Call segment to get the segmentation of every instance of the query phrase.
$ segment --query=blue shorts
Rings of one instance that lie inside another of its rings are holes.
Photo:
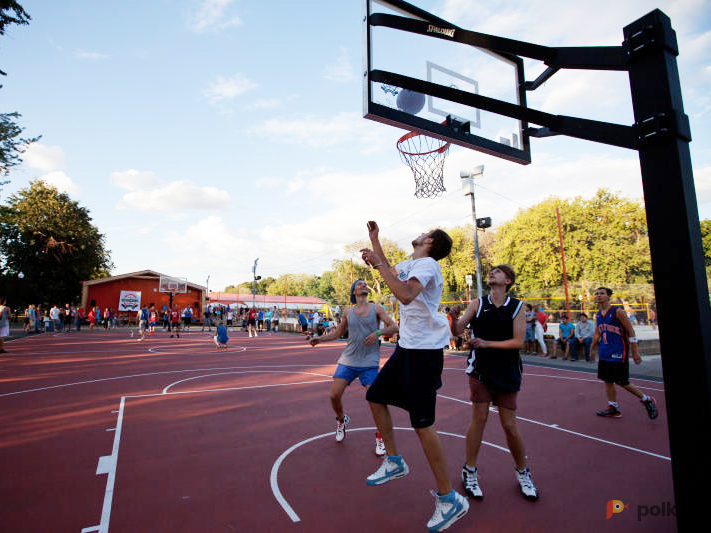
[[[526,328],[525,333],[525,341],[535,341],[535,332],[534,328]]]
[[[335,378],[345,379],[349,385],[354,379],[359,378],[362,385],[365,386],[370,386],[377,376],[379,369],[377,366],[371,367],[356,367],[339,364],[333,376]]]

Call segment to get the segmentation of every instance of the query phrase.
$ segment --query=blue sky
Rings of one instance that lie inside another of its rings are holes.
[[[361,55],[361,1],[144,0],[119,2],[27,0],[20,3],[33,18],[29,26],[12,26],[0,40],[0,68],[7,73],[0,91],[3,112],[19,111],[26,136],[43,136],[25,155],[23,165],[12,173],[1,200],[39,177],[67,192],[90,211],[111,252],[117,274],[148,268],[188,279],[216,290],[251,278],[252,263],[259,256],[258,275],[267,276],[301,272],[318,274],[329,268],[333,259],[346,257],[344,246],[367,237],[366,220],[378,220],[383,234],[408,248],[411,239],[432,226],[450,227],[472,221],[469,200],[460,193],[459,170],[485,164],[485,173],[477,188],[477,213],[499,223],[552,195],[589,197],[602,186],[633,199],[643,198],[637,152],[566,138],[532,139],[532,164],[524,167],[453,145],[445,167],[446,194],[434,200],[416,200],[411,172],[401,162],[394,145],[404,131],[362,119]],[[620,45],[623,27],[657,7],[670,16],[680,45],[679,65],[685,109],[691,121],[691,148],[700,218],[711,217],[711,0],[566,2],[559,0],[520,2],[464,0],[412,2],[464,28],[550,46]],[[634,122],[625,73],[563,71],[529,96],[529,106],[549,112],[627,124]],[[543,68],[534,62],[526,62],[527,79],[532,80]]]

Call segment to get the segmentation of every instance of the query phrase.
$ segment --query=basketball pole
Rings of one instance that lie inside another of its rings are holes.
[[[711,464],[711,432],[707,431],[711,423],[711,315],[689,145],[691,138],[688,118],[684,113],[676,56],[678,52],[676,37],[669,18],[659,10],[655,10],[624,28],[624,46],[629,56],[629,76],[633,108],[638,135],[638,147],[645,203],[658,320],[677,521],[679,531],[694,531],[707,520],[707,497],[704,490]],[[684,312],[679,312],[679,301],[684,301]]]

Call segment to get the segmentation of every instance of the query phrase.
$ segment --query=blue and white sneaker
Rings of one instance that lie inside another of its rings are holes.
[[[437,532],[442,531],[448,528],[457,520],[465,515],[469,509],[469,503],[465,497],[453,490],[450,493],[442,496],[433,490],[431,492],[436,499],[436,506],[435,511],[431,518],[427,523],[427,527],[430,532]]]
[[[403,456],[386,456],[382,464],[376,472],[367,477],[366,482],[369,485],[373,486],[383,484],[393,479],[403,477],[409,474],[409,468],[402,457]]]

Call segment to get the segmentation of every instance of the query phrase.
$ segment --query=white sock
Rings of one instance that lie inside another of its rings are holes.
[[[618,408],[618,404],[619,403],[610,401],[607,403],[617,409]]]
[[[644,394],[641,400],[641,401],[645,402],[649,400],[649,396],[645,394]]]

